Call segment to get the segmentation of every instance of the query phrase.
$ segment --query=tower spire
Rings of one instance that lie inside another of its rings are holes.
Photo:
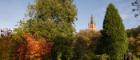
[[[91,15],[91,19],[90,23],[93,24],[93,15]]]
[[[91,15],[89,24],[88,25],[88,30],[92,31],[96,31],[96,25],[93,19],[93,15]]]

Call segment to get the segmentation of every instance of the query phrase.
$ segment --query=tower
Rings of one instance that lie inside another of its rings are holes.
[[[88,24],[88,30],[91,31],[96,31],[96,24],[93,20],[93,16],[91,14],[90,22]]]

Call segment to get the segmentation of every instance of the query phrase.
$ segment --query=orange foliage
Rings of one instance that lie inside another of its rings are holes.
[[[24,33],[24,36],[23,36],[25,39],[26,42],[27,42],[26,48],[25,48],[26,47],[21,44],[20,47],[17,49],[18,50],[18,52],[21,52],[21,53],[19,53],[19,55],[23,55],[25,53],[27,53],[25,54],[25,60],[36,59],[36,60],[41,60],[41,57],[42,55],[47,54],[47,56],[50,56],[50,54],[53,44],[47,41],[46,41],[45,42],[41,40],[38,40],[33,37],[30,33]],[[24,60],[24,58],[22,58],[21,60]],[[26,49],[26,52],[25,52],[25,49]],[[24,48],[24,49],[23,49]],[[23,53],[24,52],[24,53]]]

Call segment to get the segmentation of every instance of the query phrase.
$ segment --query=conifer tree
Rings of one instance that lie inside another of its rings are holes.
[[[128,47],[128,44],[127,37],[123,23],[121,18],[118,12],[118,11],[113,4],[109,4],[107,8],[106,15],[105,13],[105,18],[103,23],[102,38],[100,41],[100,46],[101,46],[100,48],[105,52],[103,53],[107,53],[110,57],[111,60],[123,60],[123,56],[125,53]]]

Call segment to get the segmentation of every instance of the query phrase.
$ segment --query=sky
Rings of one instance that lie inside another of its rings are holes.
[[[103,19],[104,21],[104,16],[106,11],[106,7],[107,7],[109,3],[113,3],[115,5],[119,12],[123,20],[124,26],[125,24],[126,29],[134,28],[138,26],[139,24],[140,26],[140,17],[136,18],[134,16],[134,12],[132,12],[132,9],[135,8],[131,6],[131,2],[132,4],[133,0],[74,0],[74,4],[76,5],[77,11],[77,16],[78,20],[74,22],[76,23],[74,25],[75,27],[77,32],[82,29],[86,29],[88,26],[88,24],[90,20],[91,15],[93,15],[93,18],[96,24],[97,30],[98,30],[102,29]],[[34,2],[34,0],[0,0],[0,28],[9,28],[14,29],[18,23],[18,22],[24,18],[25,18],[25,14],[27,13],[27,7],[29,4]]]

